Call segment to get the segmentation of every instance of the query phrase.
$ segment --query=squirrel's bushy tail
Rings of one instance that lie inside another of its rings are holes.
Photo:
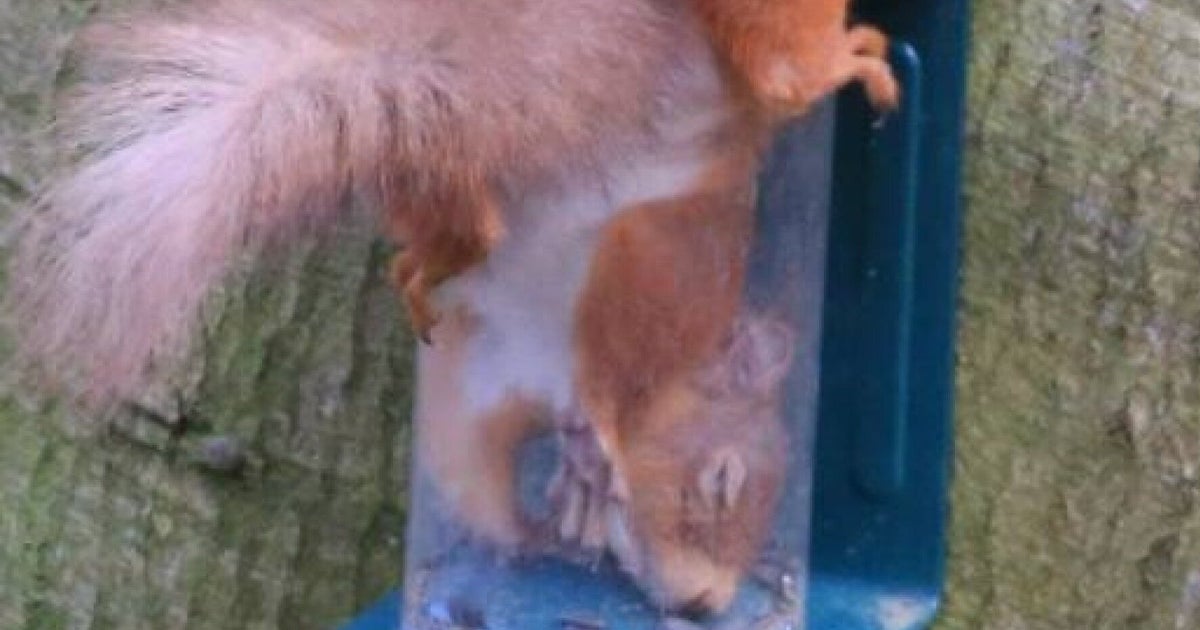
[[[81,34],[81,79],[54,131],[75,160],[16,220],[6,313],[16,323],[18,356],[81,395],[84,403],[105,404],[147,385],[149,366],[184,349],[201,302],[240,254],[301,233],[316,231],[336,219],[352,192],[384,205],[398,192],[397,175],[405,153],[411,155],[429,141],[431,117],[452,112],[437,89],[439,66],[395,43],[407,17],[401,3],[362,0],[271,2],[219,0],[171,13],[125,16],[100,23]]]
[[[599,148],[621,156],[620,137],[648,143],[651,111],[670,111],[701,98],[724,98],[705,59],[707,48],[677,6],[652,0],[554,0],[443,2],[435,0],[206,0],[162,10],[107,18],[81,33],[81,78],[58,124],[57,135],[74,161],[17,221],[6,313],[16,324],[20,355],[84,394],[84,401],[103,405],[149,385],[148,366],[175,359],[191,335],[199,304],[240,254],[329,226],[353,194],[393,215],[407,209],[409,224],[391,224],[414,239],[428,231],[420,222],[445,208],[438,195],[458,189],[447,173],[476,184],[502,176],[510,181],[593,162]]]

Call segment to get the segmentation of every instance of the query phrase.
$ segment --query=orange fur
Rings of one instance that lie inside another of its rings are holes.
[[[781,416],[782,384],[791,364],[795,335],[785,325],[748,313],[737,320],[717,357],[696,372],[682,376],[655,394],[639,415],[635,427],[623,434],[625,471],[630,488],[629,504],[616,507],[616,518],[610,517],[610,542],[620,561],[661,606],[697,613],[719,612],[729,606],[746,571],[757,561],[770,532],[785,480],[788,457],[788,435]]]
[[[458,182],[449,184],[437,193],[424,192],[419,196],[397,202],[388,213],[388,222],[394,239],[405,244],[404,250],[395,255],[392,266],[392,280],[406,307],[412,329],[423,342],[431,343],[431,330],[439,318],[430,296],[433,290],[445,281],[480,263],[504,234],[503,222],[495,195],[485,184],[478,182]]]
[[[861,81],[872,104],[881,111],[897,107],[900,89],[886,62],[887,36],[869,26],[846,27],[849,0],[691,0],[714,43],[765,109],[779,116],[802,114],[816,103],[850,82]],[[457,224],[424,226],[412,232],[416,235],[400,266],[407,271],[397,278],[397,287],[404,297],[415,329],[424,340],[437,317],[429,303],[428,293],[446,279],[477,264],[489,252],[499,230],[476,227],[492,216],[490,201],[478,194],[475,203],[463,205],[465,220]]]
[[[727,157],[709,172],[702,187],[687,196],[644,204],[627,210],[605,227],[576,308],[576,388],[583,415],[594,425],[603,450],[616,469],[614,480],[620,485],[624,427],[640,415],[641,408],[660,387],[712,360],[739,307],[753,220],[753,183],[759,139],[765,128],[748,125],[724,147]]]
[[[508,242],[479,269],[447,283],[447,319],[433,327],[433,345],[421,349],[417,419],[419,461],[455,520],[483,539],[508,549],[530,545],[532,534],[513,497],[513,463],[521,435],[545,429],[547,419],[562,423],[562,413],[534,380],[521,380],[527,364],[561,360],[539,344],[493,371],[488,361],[516,338],[538,334],[544,309],[567,309],[562,326],[569,328],[569,353],[549,371],[575,373],[568,379],[583,422],[575,428],[596,438],[600,457],[572,468],[567,481],[573,484],[597,469],[629,489],[615,510],[607,510],[604,482],[565,492],[558,516],[563,542],[612,547],[636,582],[664,607],[724,608],[766,534],[784,467],[782,428],[778,415],[778,379],[746,387],[737,377],[743,326],[736,326],[753,223],[754,179],[769,125],[734,95],[717,93],[712,105],[696,104],[708,128],[684,123],[662,159],[696,163],[696,174],[671,185],[670,193],[614,210],[611,218],[601,218],[591,249],[562,249],[583,259],[586,270],[569,304],[547,303],[542,288],[559,282],[561,243],[575,243],[575,232],[591,233],[590,223],[575,226],[527,207],[513,214],[532,223],[514,222],[514,238],[537,232],[540,240]],[[701,497],[713,448],[732,457],[747,474],[736,502],[702,511],[668,502],[655,509],[661,492]],[[599,186],[601,206],[619,191],[660,181],[636,169],[620,168]],[[470,375],[486,384],[500,383],[502,396],[488,398]],[[514,290],[519,295],[511,312],[493,304],[498,299],[507,304]],[[567,447],[562,460],[578,462],[582,452]],[[566,198],[591,197],[590,183]],[[459,311],[472,313],[473,325],[461,326]],[[665,166],[655,154],[651,168]],[[714,543],[729,549],[714,555]]]
[[[621,419],[620,474],[628,485],[626,498],[615,500],[606,494],[612,467],[589,451],[600,449],[600,434],[588,434],[589,425],[569,427],[563,466],[553,488],[560,508],[560,534],[570,540],[607,546],[656,603],[665,608],[700,613],[720,611],[730,604],[745,571],[756,561],[770,530],[787,468],[788,436],[781,419],[782,384],[791,364],[795,335],[788,326],[761,315],[742,313],[721,341],[718,352],[695,370],[677,375],[648,392],[639,408]]]
[[[781,417],[782,384],[791,364],[795,335],[786,325],[761,315],[742,313],[717,342],[713,355],[690,371],[677,373],[645,392],[638,409],[622,420],[622,471],[631,491],[627,500],[614,505],[595,493],[604,461],[580,461],[578,449],[561,454],[573,467],[558,489],[569,513],[558,515],[614,551],[623,569],[664,609],[703,612],[718,612],[729,605],[746,570],[756,561],[770,530],[787,469],[788,436]],[[516,452],[526,440],[549,429],[556,421],[545,404],[525,396],[512,396],[495,406],[472,412],[465,403],[463,374],[470,364],[467,349],[472,338],[480,333],[474,315],[463,309],[452,309],[434,329],[434,344],[421,350],[416,416],[418,469],[433,482],[448,514],[476,537],[506,550],[559,550],[541,537],[542,529],[522,512],[516,493]],[[591,424],[578,425],[585,441],[597,438]]]
[[[876,29],[865,26],[847,27],[848,0],[691,0],[707,26],[714,41],[754,94],[777,111],[789,114],[804,113],[815,103],[850,82],[861,81],[872,104],[880,110],[893,109],[898,103],[899,88],[886,62],[887,37]]]

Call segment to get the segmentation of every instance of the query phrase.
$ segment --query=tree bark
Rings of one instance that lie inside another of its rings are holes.
[[[236,279],[213,303],[182,390],[183,404],[157,404],[146,414],[126,414],[101,431],[79,431],[80,421],[55,408],[27,408],[7,395],[0,404],[0,629],[328,629],[396,585],[401,574],[412,344],[394,298],[381,276],[388,249],[373,238],[370,222],[362,221],[319,243],[305,243],[289,256]],[[74,0],[17,0],[0,4],[0,200],[6,212],[34,189],[52,157],[31,131],[51,119],[51,103],[71,32],[97,3]]]
[[[1000,630],[1187,630],[1200,627],[1200,469],[1200,165],[1200,5],[1186,0],[977,0],[975,9],[969,103],[966,228],[959,340],[956,477],[953,496],[950,579],[941,629]]]

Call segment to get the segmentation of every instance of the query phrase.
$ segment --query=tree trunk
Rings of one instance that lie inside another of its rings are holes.
[[[947,630],[1183,630],[1200,627],[1200,216],[1200,7],[1189,0],[976,0],[968,143],[966,228],[958,376],[958,427],[949,588],[940,628]],[[386,589],[399,575],[408,422],[411,342],[379,271],[386,252],[363,223],[244,279],[215,301],[180,410],[159,406],[167,425],[185,415],[190,429],[181,433],[132,415],[99,435],[79,435],[57,409],[30,410],[9,399],[0,408],[0,629],[326,628]],[[88,0],[9,0],[0,6],[0,203],[9,208],[30,192],[49,160],[28,130],[45,121],[69,32],[96,3]],[[232,473],[228,451],[243,443],[247,465]]]
[[[1200,627],[1200,382],[1200,5],[1190,0],[977,0],[969,102],[966,228],[959,341],[956,483],[953,495],[951,577],[941,628],[972,630],[1191,630]]]
[[[411,339],[381,272],[388,253],[364,220],[321,243],[305,244],[292,256],[237,281],[213,305],[183,391],[183,406],[156,404],[151,413],[127,414],[105,431],[76,432],[79,422],[54,409],[29,410],[10,399],[0,405],[0,629],[328,629],[394,586],[400,577],[410,385]],[[73,0],[11,0],[0,4],[0,202],[8,209],[31,191],[50,158],[28,131],[50,119],[50,102],[70,33],[96,3]]]

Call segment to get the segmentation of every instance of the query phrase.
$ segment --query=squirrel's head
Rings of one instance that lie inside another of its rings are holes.
[[[663,609],[693,614],[716,613],[731,604],[745,571],[756,561],[771,529],[787,466],[787,432],[780,417],[783,383],[791,364],[795,335],[790,327],[762,316],[742,318],[736,323],[721,355],[702,371],[661,390],[644,410],[645,416],[634,423],[639,434],[628,439],[625,463],[630,499],[625,510],[614,510],[609,523],[610,545],[621,564]]]

